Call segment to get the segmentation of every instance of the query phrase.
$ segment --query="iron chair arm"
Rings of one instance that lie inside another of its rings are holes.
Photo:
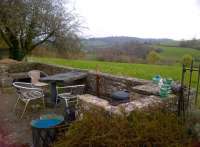
[[[28,90],[34,90],[42,92],[44,91],[40,88],[36,87],[31,83],[19,82],[15,82],[14,81],[13,86],[19,89]]]

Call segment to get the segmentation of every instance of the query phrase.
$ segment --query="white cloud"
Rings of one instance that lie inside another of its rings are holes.
[[[78,13],[85,19],[87,27],[90,29],[84,31],[85,36],[86,35],[102,37],[103,36],[127,36],[159,38],[188,39],[195,37],[200,38],[200,2],[198,6],[199,0],[76,0],[75,6]]]

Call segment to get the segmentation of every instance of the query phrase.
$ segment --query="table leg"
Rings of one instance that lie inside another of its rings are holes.
[[[51,101],[54,105],[56,102],[57,93],[56,86],[56,82],[51,82],[50,91],[51,89]]]

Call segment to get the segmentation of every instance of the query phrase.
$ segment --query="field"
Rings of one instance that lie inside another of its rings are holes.
[[[127,76],[136,77],[151,80],[153,76],[158,75],[158,74],[164,77],[170,77],[174,80],[179,80],[180,82],[182,69],[180,65],[173,65],[169,66],[165,65],[160,65],[140,64],[121,63],[109,62],[94,61],[80,60],[70,60],[54,58],[34,57],[30,57],[29,60],[31,62],[38,62],[52,64],[62,66],[77,68],[95,70],[97,65],[99,66],[101,72],[111,73],[111,74]],[[198,82],[197,81],[197,74],[195,74],[193,80],[194,83]]]
[[[195,49],[190,48],[176,47],[160,46],[155,46],[156,48],[160,48],[164,50],[160,53],[160,54],[163,59],[177,61],[181,61],[182,57],[187,54],[189,54],[194,57],[200,57],[200,51],[199,51]]]

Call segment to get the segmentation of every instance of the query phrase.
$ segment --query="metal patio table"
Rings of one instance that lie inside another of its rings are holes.
[[[49,76],[42,78],[40,78],[41,83],[42,82],[46,82],[50,83],[51,99],[51,101],[54,105],[56,102],[57,92],[56,88],[56,84],[59,82],[62,83],[60,82],[68,83],[78,80],[80,80],[86,78],[88,74],[85,72],[73,71],[69,71],[71,72],[57,74]]]

